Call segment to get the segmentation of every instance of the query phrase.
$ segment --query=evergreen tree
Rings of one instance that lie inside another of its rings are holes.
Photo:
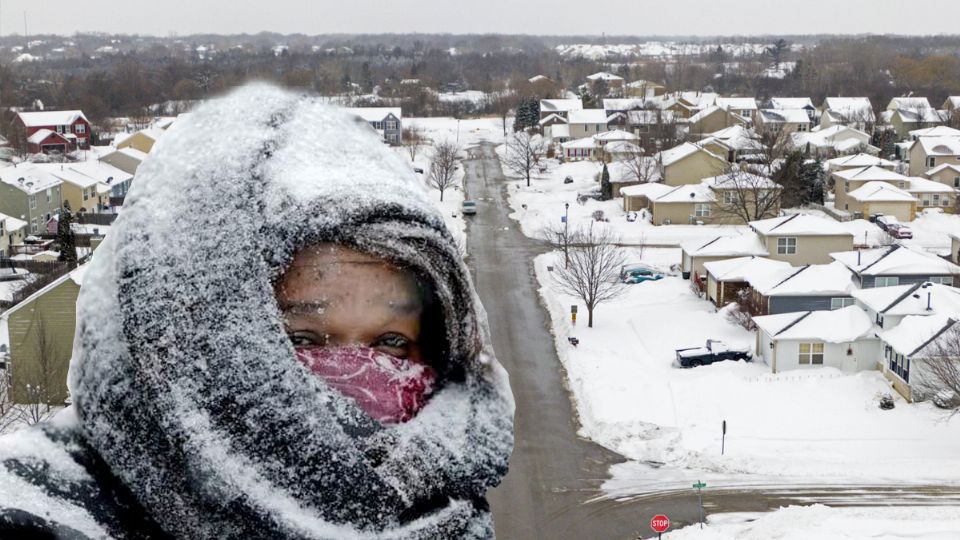
[[[774,181],[783,187],[782,193],[781,206],[787,208],[801,206],[804,202],[806,197],[803,185],[804,157],[801,151],[794,151],[787,155],[779,169],[775,172],[772,178]]]
[[[803,189],[803,196],[802,204],[816,203],[817,204],[823,204],[824,200],[824,192],[825,176],[822,159],[818,155],[815,160],[804,162],[801,169],[801,182]]]
[[[57,232],[57,241],[60,253],[58,260],[67,262],[74,266],[78,263],[78,258],[76,248],[76,239],[71,227],[73,220],[69,202],[65,201],[60,215],[58,219]]]
[[[601,177],[601,199],[605,201],[613,199],[613,192],[612,185],[610,181],[610,177],[607,165],[608,164],[604,163],[602,172]]]

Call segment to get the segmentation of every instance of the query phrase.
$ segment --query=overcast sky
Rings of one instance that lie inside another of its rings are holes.
[[[433,33],[480,33],[664,35],[690,35],[872,33],[921,34],[960,33],[960,0],[808,0],[788,2],[781,0],[588,0],[160,0],[153,2],[134,2],[118,0],[0,0],[0,34],[23,33],[25,11],[29,34],[50,33],[69,34],[92,31],[162,35],[204,33],[234,34],[267,31],[304,34],[410,32]]]

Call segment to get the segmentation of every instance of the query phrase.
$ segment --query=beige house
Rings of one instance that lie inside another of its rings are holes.
[[[960,165],[948,164],[942,164],[924,173],[927,178],[953,188],[960,191]]]
[[[757,100],[751,97],[716,97],[716,106],[733,113],[740,117],[753,122],[759,109],[757,104]]]
[[[945,164],[960,165],[960,137],[920,137],[910,145],[909,153],[909,176],[920,176],[929,170]]]
[[[788,133],[805,132],[810,131],[812,123],[806,110],[798,109],[763,109],[758,112],[757,119],[757,130],[761,132],[784,132]]]
[[[12,378],[11,399],[14,403],[49,402],[62,405],[68,395],[66,381],[68,364],[71,356],[76,323],[76,303],[86,265],[63,276],[0,315],[7,322],[10,347],[10,369]]]
[[[660,152],[657,157],[663,172],[662,176],[665,184],[675,186],[689,184],[698,184],[704,179],[722,174],[728,167],[726,159],[711,152],[696,144],[687,142],[676,147]]]
[[[580,139],[588,137],[604,132],[608,131],[607,120],[607,112],[603,109],[583,109],[570,111],[567,116],[569,133],[570,139]]]
[[[956,233],[951,233],[951,252],[950,257],[953,262],[960,265],[960,232]]]
[[[779,200],[778,193],[781,187],[767,178],[742,172],[737,172],[702,180],[701,184],[686,184],[673,187],[662,184],[646,184],[625,188],[621,192],[624,196],[624,207],[626,211],[638,211],[645,208],[649,211],[654,225],[684,224],[720,224],[729,225],[745,223],[743,213],[738,209],[743,207],[751,211],[763,211],[766,216],[775,216],[779,211]]]
[[[893,171],[896,167],[896,163],[873,155],[862,153],[842,156],[825,161],[830,172],[852,169],[858,169],[875,166]]]
[[[739,257],[747,257],[751,256],[764,257],[770,254],[758,236],[754,233],[748,231],[734,236],[720,236],[707,240],[692,240],[681,244],[682,255],[681,268],[683,278],[701,282],[704,287],[706,286],[705,279],[706,274],[704,264],[708,262]]]
[[[126,138],[116,145],[117,149],[132,148],[147,154],[152,150],[153,146],[160,137],[164,134],[164,130],[157,128],[149,128],[137,132]]]
[[[906,191],[910,184],[909,178],[894,171],[877,166],[871,166],[854,169],[844,169],[833,173],[835,197],[835,209],[849,211],[856,211],[851,209],[849,194],[869,182],[884,182]]]
[[[960,193],[952,187],[933,180],[929,180],[924,178],[915,177],[911,178],[906,191],[916,198],[918,211],[928,208],[939,208],[946,213],[954,213],[955,209],[956,198]]]
[[[817,156],[825,158],[856,153],[860,154],[877,155],[880,149],[870,144],[870,136],[864,132],[847,126],[838,125],[827,128],[822,128],[815,131],[791,133],[790,143],[792,148],[799,150],[810,156]]]
[[[821,108],[820,127],[826,128],[836,125],[846,125],[871,134],[876,121],[876,116],[869,98],[863,97],[827,97]]]
[[[796,266],[811,264],[825,264],[833,261],[829,253],[853,249],[853,235],[837,222],[831,219],[802,214],[791,215],[749,222],[750,226],[768,251],[770,259],[786,262]]]
[[[592,85],[602,81],[606,83],[609,90],[614,91],[614,93],[622,93],[624,87],[625,81],[622,77],[608,72],[597,72],[586,77],[588,84]]]
[[[700,146],[718,156],[726,156],[728,162],[734,163],[743,157],[762,153],[765,149],[758,134],[751,129],[740,126],[734,126],[713,133],[698,142]]]
[[[540,112],[541,120],[552,114],[556,114],[563,118],[567,118],[570,111],[583,110],[583,105],[581,99],[577,98],[573,99],[540,99]]]
[[[915,131],[922,130],[927,128],[939,126],[945,123],[947,119],[945,114],[932,108],[918,109],[904,109],[893,110],[889,116],[888,123],[897,135],[900,140],[906,140],[910,138],[910,133]]]
[[[623,198],[623,207],[625,212],[638,212],[645,209],[652,212],[652,201],[669,192],[676,188],[657,182],[650,182],[620,187],[619,193]]]
[[[892,215],[902,222],[914,221],[917,209],[917,199],[911,194],[905,190],[885,182],[871,181],[856,189],[849,192],[848,197],[847,210],[862,217],[867,217],[875,214]]]
[[[131,175],[135,174],[139,166],[147,156],[147,154],[133,148],[124,148],[101,156],[100,161],[111,165]]]
[[[23,243],[25,237],[29,234],[28,229],[28,222],[0,213],[0,255],[7,257],[12,256],[10,246]]]
[[[625,91],[627,96],[639,97],[645,99],[649,99],[666,94],[666,88],[659,84],[644,80],[638,80],[626,84]]]
[[[718,131],[735,126],[745,126],[751,123],[749,119],[729,110],[716,106],[711,106],[695,114],[688,119],[689,132],[691,135],[700,136]]]

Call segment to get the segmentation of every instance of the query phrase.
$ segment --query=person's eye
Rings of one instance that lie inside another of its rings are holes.
[[[379,337],[370,345],[373,347],[393,356],[403,358],[409,354],[411,345],[411,340],[399,334],[389,333]]]
[[[327,342],[326,336],[320,336],[311,332],[288,332],[288,337],[294,347],[321,346],[325,346]]]

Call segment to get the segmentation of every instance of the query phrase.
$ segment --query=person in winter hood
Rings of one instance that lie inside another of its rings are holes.
[[[414,538],[492,538],[493,522],[484,494],[505,475],[512,446],[513,403],[505,372],[493,356],[483,312],[455,242],[408,165],[379,141],[368,125],[345,112],[263,84],[253,84],[201,106],[172,127],[141,166],[122,213],[88,269],[78,304],[78,326],[69,380],[73,405],[49,424],[0,438],[0,538]]]

